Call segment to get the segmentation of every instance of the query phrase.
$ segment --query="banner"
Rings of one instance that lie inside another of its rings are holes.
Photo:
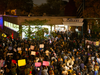
[[[40,67],[41,66],[41,62],[37,62],[36,64],[35,62],[35,67]]]
[[[89,42],[87,43],[92,44],[93,42],[93,45],[98,46],[99,46],[100,42],[98,41],[94,42],[96,41],[85,40],[85,43]]]
[[[31,51],[31,55],[36,55],[36,52],[35,51]]]
[[[18,66],[25,66],[26,64],[26,60],[24,59],[20,59],[22,60],[18,60]]]
[[[45,66],[49,66],[50,64],[50,62],[48,61],[43,61],[43,65]]]
[[[44,44],[40,44],[39,47],[40,48],[44,48]]]

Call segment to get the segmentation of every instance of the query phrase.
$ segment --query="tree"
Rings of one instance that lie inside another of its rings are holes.
[[[85,1],[84,10],[82,13],[84,14],[82,16],[85,18],[89,18],[91,19],[87,19],[87,21],[90,25],[90,22],[92,26],[92,30],[95,32],[100,32],[100,27],[99,29],[100,25],[100,20],[98,18],[100,17],[100,3],[99,5],[100,1],[100,0],[95,0],[97,1],[93,0],[74,0],[76,4],[77,8],[81,5],[83,1]],[[94,19],[95,18],[96,18],[98,19]]]
[[[86,18],[99,18],[100,16],[100,3],[99,5],[100,1],[100,0],[95,0],[97,1],[93,0],[85,0],[85,5],[83,13],[83,17]],[[74,0],[77,8],[79,8],[79,7],[82,3],[84,0]]]
[[[28,38],[32,38],[34,37],[30,35],[32,34],[35,34],[35,38],[41,40],[41,39],[45,39],[44,34],[44,33],[48,33],[48,29],[46,28],[42,28],[42,24],[43,25],[48,21],[46,20],[41,20],[37,19],[35,20],[25,20],[22,24],[22,25],[26,25],[27,26],[23,27],[19,30],[20,34],[21,32],[25,32],[25,33]],[[33,28],[29,25],[34,25],[36,27],[34,28]],[[34,29],[37,30],[33,32]]]
[[[5,6],[7,6],[6,9],[20,9],[21,11],[25,10],[23,11],[29,12],[30,12],[30,11],[33,7],[33,1],[31,0],[6,0],[7,5]]]
[[[7,0],[1,0],[0,3],[0,13],[3,14],[6,9],[7,5],[6,6]]]
[[[54,15],[57,16],[62,15],[60,16],[65,15],[61,13],[64,12],[64,8],[66,4],[63,4],[65,3],[61,0],[47,0],[47,3],[42,4],[39,6],[36,5],[34,6],[32,11],[34,14],[35,16],[36,14],[43,15],[45,13],[50,16]]]

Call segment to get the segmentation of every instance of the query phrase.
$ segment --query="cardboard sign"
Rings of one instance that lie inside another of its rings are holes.
[[[50,62],[48,61],[43,61],[43,65],[45,66],[49,66],[50,64]]]
[[[31,45],[30,48],[32,50],[34,50],[34,46]]]
[[[39,46],[40,48],[44,48],[44,44],[40,44]]]
[[[22,49],[20,47],[16,49],[18,50],[18,51]]]
[[[16,64],[16,60],[12,60],[12,63]]]
[[[35,62],[35,67],[40,67],[41,66],[41,62],[37,62],[36,64]]]
[[[5,63],[5,60],[0,60],[0,67],[3,67]]]
[[[25,66],[26,64],[26,60],[24,59],[20,59],[22,60],[18,60],[18,66]]]
[[[26,49],[25,47],[25,51],[28,51],[27,47]]]
[[[31,51],[31,55],[36,55],[36,52],[35,51]]]
[[[12,50],[12,47],[7,48],[10,50]]]
[[[14,52],[18,52],[17,51],[14,47]]]
[[[87,48],[89,49],[90,47],[88,44]]]
[[[7,53],[7,57],[9,55],[13,55],[13,53]]]
[[[99,41],[97,41],[96,44],[96,46],[99,46]]]

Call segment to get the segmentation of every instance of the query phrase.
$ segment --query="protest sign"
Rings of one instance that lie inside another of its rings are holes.
[[[25,48],[25,51],[28,51],[28,48]]]
[[[32,50],[34,50],[34,46],[31,45],[30,48]]]
[[[9,50],[12,50],[12,47],[8,47]]]
[[[16,60],[12,60],[12,63],[16,64]]]
[[[40,48],[44,48],[44,44],[40,44],[39,46]]]
[[[87,48],[89,49],[90,47],[88,44]]]
[[[45,66],[49,66],[50,64],[50,62],[48,61],[43,61],[43,65]]]
[[[5,60],[0,60],[0,67],[3,67],[5,62]]]
[[[26,64],[26,60],[24,59],[20,59],[22,60],[18,60],[18,66],[25,66]]]
[[[14,52],[17,52],[15,48],[14,47]]]
[[[36,52],[35,51],[31,51],[31,55],[36,55]]]
[[[7,57],[9,55],[13,55],[13,53],[7,53]]]
[[[99,46],[99,41],[96,41],[96,44],[94,45]]]
[[[17,49],[18,51],[22,49],[20,48],[19,46]]]
[[[40,67],[41,66],[41,62],[37,62],[36,64],[35,62],[35,67]]]

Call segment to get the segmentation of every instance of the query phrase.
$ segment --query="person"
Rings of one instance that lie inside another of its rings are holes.
[[[42,71],[42,75],[48,75],[48,70],[47,66],[44,66],[43,70]]]

